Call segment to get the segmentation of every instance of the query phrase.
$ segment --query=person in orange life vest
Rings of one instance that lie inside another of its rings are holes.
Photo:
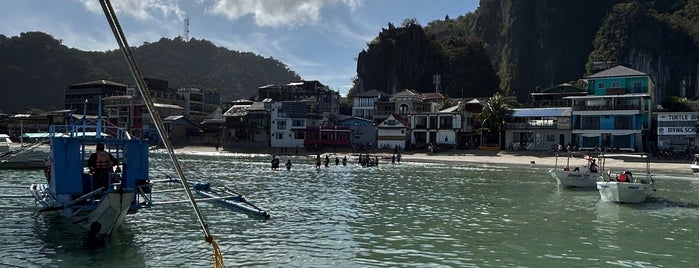
[[[622,171],[617,178],[618,181],[621,182],[628,182],[628,179],[626,171]]]
[[[105,150],[104,144],[98,143],[96,146],[96,151],[92,154],[88,160],[88,167],[93,177],[93,189],[97,189],[101,187],[106,187],[108,183],[108,179],[115,165],[118,165],[118,160],[114,156],[107,152]]]

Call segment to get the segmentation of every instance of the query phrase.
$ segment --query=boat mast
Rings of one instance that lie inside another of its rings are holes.
[[[196,203],[191,190],[169,140],[163,123],[148,93],[145,82],[137,66],[129,46],[118,21],[114,10],[109,0],[100,0],[100,3],[114,35],[124,55],[136,83],[137,87],[150,114],[156,126],[160,137],[166,148],[187,195],[190,201],[205,235],[205,240],[211,244],[214,250],[214,263],[215,267],[223,267],[223,258],[219,247],[211,234],[207,224],[204,220],[200,210]]]

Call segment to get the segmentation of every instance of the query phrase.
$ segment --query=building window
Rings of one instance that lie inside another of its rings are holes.
[[[280,130],[285,130],[286,128],[286,123],[288,122],[284,121],[277,121],[277,129]]]
[[[386,124],[391,126],[396,125],[396,120],[387,120],[387,123]]]
[[[619,82],[612,82],[612,86],[610,87],[615,88],[620,88],[620,86]]]
[[[599,89],[604,89],[605,88],[605,84],[603,83],[598,83],[597,86]]]

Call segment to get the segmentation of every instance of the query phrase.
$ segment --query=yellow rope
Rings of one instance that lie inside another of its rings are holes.
[[[205,239],[212,245],[214,252],[214,268],[223,268],[225,267],[224,263],[223,256],[217,243],[212,236],[210,236]]]

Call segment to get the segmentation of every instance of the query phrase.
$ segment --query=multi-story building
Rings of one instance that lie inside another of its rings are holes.
[[[177,95],[181,96],[185,102],[184,109],[185,115],[194,120],[198,121],[206,119],[222,119],[220,95],[216,90],[210,89],[188,88],[180,88],[175,91]]]
[[[87,115],[97,115],[100,104],[100,99],[111,96],[125,95],[127,90],[127,86],[122,84],[104,80],[93,81],[73,84],[68,87],[65,92],[65,109],[69,109],[81,114],[82,114],[84,109]]]
[[[609,69],[595,73],[585,78],[588,84],[588,96],[573,96],[565,98],[572,100],[572,126],[573,142],[579,145],[580,149],[590,150],[606,148],[633,151],[644,149],[644,144],[647,144],[650,130],[654,88],[653,81],[649,75],[622,65],[618,65]]]
[[[513,109],[513,113],[508,119],[509,122],[505,124],[506,132],[505,139],[508,150],[548,150],[560,144],[564,146],[572,144],[571,135],[571,107],[556,107],[552,108],[521,108]]]
[[[223,114],[226,121],[225,126],[225,130],[226,136],[222,138],[225,143],[243,143],[248,146],[270,146],[270,128],[271,122],[270,118],[272,99],[266,99],[260,102],[249,102],[239,101]]]
[[[371,90],[369,91],[358,94],[353,97],[352,116],[366,119],[373,120],[375,112],[375,102],[388,102],[390,96],[381,91],[377,90]]]
[[[286,84],[287,85],[268,85],[258,88],[258,99],[271,99],[275,102],[284,101],[306,101],[313,108],[308,112],[320,115],[324,113],[339,114],[339,108],[340,96],[339,92],[332,90],[318,81],[300,81]]]
[[[270,115],[271,125],[271,129],[270,146],[281,148],[283,147],[292,148],[304,146],[305,132],[307,126],[317,126],[320,118],[316,117],[307,118],[307,114],[309,107],[305,104],[301,102],[291,101],[286,101],[282,102],[275,102],[271,104],[271,111]]]
[[[410,133],[410,143],[417,147],[422,147],[425,145],[454,146],[457,144],[457,134],[462,128],[463,116],[458,109],[458,105],[434,112],[412,113],[406,116]]]

